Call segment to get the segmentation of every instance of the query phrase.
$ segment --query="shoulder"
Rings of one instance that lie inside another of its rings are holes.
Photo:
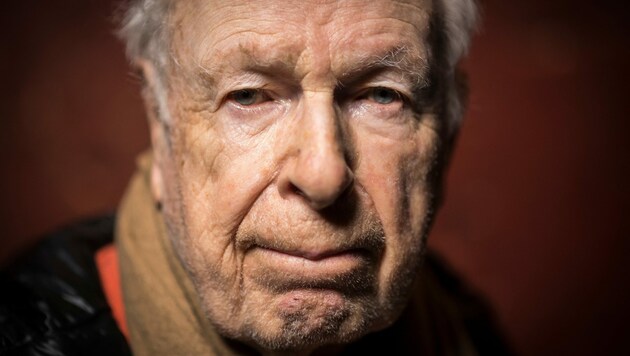
[[[94,254],[99,248],[112,241],[114,218],[110,216],[91,220],[69,227],[47,237],[29,253],[0,274],[0,326],[0,355],[40,354],[89,355],[123,355],[130,354],[126,341],[115,323],[101,287],[98,271],[94,261]]]

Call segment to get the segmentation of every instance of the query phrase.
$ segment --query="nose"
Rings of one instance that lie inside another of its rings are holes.
[[[345,153],[349,144],[348,139],[344,134],[333,104],[332,94],[319,92],[306,96],[299,112],[293,132],[289,133],[292,142],[289,157],[280,176],[281,195],[300,195],[314,210],[321,210],[332,205],[353,184],[354,176]]]

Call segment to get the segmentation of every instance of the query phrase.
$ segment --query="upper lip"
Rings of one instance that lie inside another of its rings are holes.
[[[378,258],[383,251],[385,242],[384,238],[380,235],[370,234],[365,234],[358,237],[354,237],[331,239],[322,238],[318,240],[313,238],[307,238],[301,239],[298,237],[287,239],[274,236],[266,236],[259,234],[252,234],[237,241],[238,247],[244,251],[258,248],[282,254],[315,262],[325,260],[332,257],[348,254],[358,254],[371,258]]]

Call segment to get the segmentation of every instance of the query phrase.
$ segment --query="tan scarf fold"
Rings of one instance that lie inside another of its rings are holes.
[[[167,236],[165,223],[153,199],[150,188],[150,176],[151,158],[150,154],[144,154],[138,158],[138,170],[132,179],[119,210],[116,231],[116,242],[120,260],[121,282],[131,345],[134,355],[229,355],[234,354],[210,324],[202,311],[192,283],[175,254]]]

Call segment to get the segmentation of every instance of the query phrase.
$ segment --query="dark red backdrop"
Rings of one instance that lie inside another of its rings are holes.
[[[628,321],[630,317],[628,279],[630,244],[628,214],[628,94],[630,47],[630,11],[623,1],[524,1],[484,0],[484,21],[468,62],[472,89],[470,109],[449,175],[447,201],[431,239],[431,245],[446,255],[449,261],[491,300],[517,351],[524,355],[591,355],[630,353]],[[29,0],[4,4],[0,17],[0,153],[0,222],[2,229],[0,260],[5,263],[40,234],[79,217],[114,210],[133,168],[134,155],[149,145],[136,81],[128,73],[121,45],[110,35],[113,1],[79,0],[52,2]]]

